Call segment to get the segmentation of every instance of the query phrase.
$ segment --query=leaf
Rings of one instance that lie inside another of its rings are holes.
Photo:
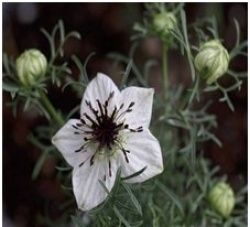
[[[74,55],[70,58],[73,60],[80,72],[80,78],[84,79],[84,75],[83,68],[82,64],[78,57],[75,55]]]
[[[31,179],[32,177],[32,181],[33,180],[37,179],[38,175],[39,175],[45,161],[49,153],[48,150],[45,150],[41,155],[35,165],[33,169],[32,175]]]
[[[236,40],[235,47],[239,46],[240,40],[240,27],[238,22],[237,19],[233,18],[233,19],[235,25],[236,33]]]
[[[73,216],[71,216],[71,219],[73,223],[74,227],[85,227],[86,226],[83,222],[82,218]]]
[[[221,149],[222,145],[222,142],[213,134],[207,131],[205,131],[205,133],[209,138],[215,142],[215,144],[217,144]]]
[[[59,20],[58,24],[59,26],[60,40],[60,46],[63,46],[65,38],[65,32],[64,25],[62,20]],[[60,55],[62,58],[63,54],[63,48],[60,48]]]
[[[51,59],[50,64],[51,62],[54,58],[55,54],[55,50],[54,41],[52,37],[50,35],[46,30],[42,28],[41,31],[45,36],[47,39],[49,43],[51,52]]]
[[[80,112],[80,105],[78,105],[72,109],[68,114],[66,118],[67,119],[73,118],[72,117],[75,113]]]
[[[122,223],[126,226],[124,227],[131,227],[131,226],[122,215],[119,210],[118,210],[116,206],[113,206],[113,210],[116,215],[121,222]]]
[[[124,183],[122,183],[123,186],[128,193],[132,202],[136,209],[138,213],[142,216],[142,210],[141,206],[139,202],[128,185]]]
[[[72,170],[72,167],[69,166],[67,167],[56,166],[55,168],[58,170],[63,172],[64,171],[68,171]]]
[[[197,134],[197,130],[195,126],[191,129],[191,136],[190,134],[191,138],[191,161],[193,165],[194,168],[196,164],[196,146]]]
[[[181,203],[176,195],[169,189],[164,185],[158,181],[156,181],[156,185],[167,195],[168,195],[179,210],[182,215],[184,216],[184,210]]]
[[[94,52],[91,52],[87,57],[84,63],[83,68],[83,75],[86,83],[87,82],[89,81],[88,78],[87,72],[86,68],[88,63],[92,56],[93,56],[97,53]]]
[[[104,181],[98,180],[101,185],[102,186],[104,190],[108,195],[109,197],[111,195],[109,190],[103,182]]]
[[[71,31],[73,32],[68,33],[65,38],[65,42],[68,38],[72,37],[76,38],[80,40],[81,38],[81,37],[80,33],[79,33],[75,31]]]
[[[132,66],[133,62],[132,58],[128,63],[126,69],[124,73],[121,81],[120,88],[123,88],[125,86],[128,79],[128,77],[130,73]]]
[[[209,92],[216,91],[218,88],[219,87],[215,85],[213,86],[209,86],[204,89],[204,92]]]
[[[195,73],[195,69],[193,63],[193,59],[188,38],[187,27],[186,19],[186,15],[184,10],[180,10],[181,14],[181,20],[183,32],[185,42],[186,46],[186,50],[189,64],[191,72],[192,80],[194,80],[196,78]]]
[[[9,92],[14,92],[15,93],[19,91],[19,88],[16,84],[9,82],[8,83],[3,81],[2,86],[3,90]]]
[[[83,88],[87,86],[86,85],[82,83],[75,81],[72,80],[72,81],[67,82],[62,88],[63,93],[64,91],[68,86],[75,85]]]
[[[73,191],[73,188],[69,186],[61,185],[62,189],[65,190],[69,191]]]
[[[132,71],[136,77],[139,83],[145,87],[149,87],[148,86],[145,80],[142,76],[139,70],[135,64],[132,64]],[[119,61],[124,63],[128,64],[130,60],[130,58],[128,58],[120,54],[116,53],[111,53],[107,55],[107,57],[115,60],[119,62]]]
[[[32,99],[28,97],[25,102],[23,109],[24,112],[27,111],[31,104],[32,100]]]
[[[5,52],[3,55],[3,64],[5,71],[7,74],[7,75],[11,75],[11,71],[9,65],[9,61],[8,56]]]

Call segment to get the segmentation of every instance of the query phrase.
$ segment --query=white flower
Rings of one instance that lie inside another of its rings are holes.
[[[99,181],[102,181],[108,190],[111,191],[115,181],[117,171],[120,166],[121,170],[121,177],[127,177],[147,167],[141,174],[127,180],[128,183],[142,182],[162,172],[163,168],[161,149],[158,141],[150,132],[148,128],[150,123],[154,89],[135,87],[128,87],[120,92],[116,86],[110,78],[104,74],[98,73],[97,77],[92,80],[87,87],[82,100],[80,112],[80,119],[71,119],[62,127],[52,139],[53,144],[57,147],[67,161],[73,168],[73,189],[79,209],[84,211],[89,210],[95,207],[105,200],[107,193]]]

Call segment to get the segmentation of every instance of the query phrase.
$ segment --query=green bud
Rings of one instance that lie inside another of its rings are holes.
[[[153,19],[153,25],[157,33],[158,33],[163,36],[167,36],[169,35],[171,30],[172,30],[176,27],[177,23],[177,22],[176,18],[174,14],[170,12],[161,12],[163,13],[156,14]]]
[[[229,60],[229,56],[228,52],[223,46],[219,40],[212,40],[205,43],[201,46],[199,51],[195,58],[195,61],[194,61],[196,69],[198,70],[203,78],[206,79],[207,84],[210,84],[214,82],[220,77],[228,70]]]
[[[219,182],[213,187],[209,193],[208,198],[210,203],[215,210],[221,215],[226,218],[229,217],[233,209],[235,204],[235,200],[234,193],[231,187],[227,184],[223,182]]]
[[[29,49],[23,53],[17,58],[16,63],[16,68],[19,79],[23,85],[28,86],[34,85],[39,78],[44,77],[44,76],[46,72],[47,65],[47,61],[45,57],[39,50],[35,49]]]

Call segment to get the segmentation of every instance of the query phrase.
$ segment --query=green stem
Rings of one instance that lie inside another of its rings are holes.
[[[61,115],[57,112],[52,104],[45,93],[42,91],[40,91],[40,95],[41,101],[43,105],[48,112],[52,120],[53,119],[54,119],[58,125],[62,126],[64,123],[64,121]]]
[[[162,60],[162,64],[163,80],[164,96],[165,98],[166,96],[166,94],[168,90],[168,52],[167,54],[168,50],[167,45],[166,43],[163,43]]]

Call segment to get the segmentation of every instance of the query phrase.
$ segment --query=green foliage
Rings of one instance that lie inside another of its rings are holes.
[[[208,92],[221,92],[222,96],[219,101],[227,103],[230,109],[235,110],[229,94],[240,89],[246,74],[245,72],[236,72],[229,69],[226,75],[214,84],[207,86],[200,78],[194,67],[194,56],[202,42],[215,38],[220,38],[215,17],[202,19],[188,26],[183,4],[149,3],[145,5],[147,11],[142,23],[135,23],[134,29],[136,33],[132,38],[135,42],[131,49],[129,58],[118,53],[110,53],[107,57],[122,64],[124,68],[121,80],[120,89],[131,85],[149,87],[150,68],[156,64],[155,59],[148,60],[143,66],[137,66],[133,60],[133,55],[139,42],[146,37],[157,35],[152,25],[152,19],[155,14],[163,11],[172,12],[176,15],[178,25],[176,29],[171,31],[172,41],[167,43],[167,49],[174,48],[182,54],[187,60],[189,65],[190,86],[185,88],[183,84],[173,86],[168,84],[168,88],[161,95],[155,96],[151,129],[160,142],[164,160],[164,173],[144,183],[131,185],[126,183],[126,179],[121,178],[118,170],[116,184],[110,193],[104,184],[100,181],[109,196],[104,203],[89,212],[81,212],[77,210],[72,191],[71,180],[71,167],[67,165],[60,153],[51,144],[51,138],[63,121],[70,119],[72,115],[79,111],[79,106],[74,107],[66,117],[54,110],[46,97],[42,99],[43,95],[46,96],[48,84],[59,86],[61,90],[70,89],[75,92],[77,97],[81,97],[89,81],[86,67],[88,62],[95,53],[90,53],[84,63],[74,54],[71,59],[80,71],[77,80],[70,76],[71,72],[67,62],[56,65],[56,59],[64,56],[63,47],[65,42],[71,37],[80,39],[80,35],[76,32],[65,33],[63,22],[59,21],[50,34],[45,30],[41,30],[48,40],[51,52],[46,76],[39,81],[32,87],[23,87],[17,79],[14,60],[3,54],[3,61],[4,72],[3,77],[3,90],[9,93],[12,99],[13,111],[21,101],[24,110],[35,108],[49,119],[48,125],[37,127],[29,138],[30,142],[41,151],[41,155],[37,162],[31,175],[32,180],[37,179],[47,157],[51,155],[57,159],[57,179],[62,183],[62,189],[65,194],[65,202],[59,205],[63,215],[57,221],[51,220],[47,206],[43,215],[37,217],[37,223],[47,226],[93,226],[100,227],[104,226],[115,227],[119,226],[134,227],[144,226],[161,227],[165,226],[186,227],[206,226],[213,227],[247,226],[246,187],[236,193],[236,206],[232,214],[228,219],[224,219],[211,208],[207,200],[207,196],[210,189],[215,183],[226,179],[218,174],[218,167],[214,167],[202,154],[204,142],[209,141],[213,142],[220,147],[224,146],[212,131],[218,126],[215,114],[209,113],[209,107],[213,101],[203,101]],[[231,59],[239,55],[247,56],[245,50],[247,46],[247,41],[241,42],[238,22],[234,19],[237,39],[235,45],[230,52]],[[230,85],[226,87],[220,83],[226,76],[230,81]],[[194,43],[190,43],[190,34],[195,34]],[[128,177],[133,177],[142,173],[144,169]],[[167,73],[163,79],[168,80]],[[162,68],[167,62],[163,61]],[[158,37],[164,42],[164,38]]]

